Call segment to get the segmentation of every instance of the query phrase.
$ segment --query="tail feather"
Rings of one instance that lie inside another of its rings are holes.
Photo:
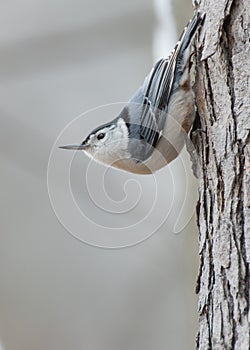
[[[205,13],[197,12],[195,16],[190,20],[189,24],[185,27],[175,48],[173,54],[176,58],[175,65],[175,80],[173,90],[179,87],[180,79],[186,78],[182,75],[187,67],[188,69],[187,74],[189,74],[189,61],[191,46],[195,35],[199,27],[202,25],[205,18]],[[188,68],[187,66],[188,63]]]
[[[205,18],[205,13],[203,13],[197,12],[195,16],[191,19],[188,25],[186,26],[181,35],[179,41],[181,43],[180,48],[180,52],[183,51],[187,50],[186,49],[190,44],[196,32],[199,27],[203,22]]]

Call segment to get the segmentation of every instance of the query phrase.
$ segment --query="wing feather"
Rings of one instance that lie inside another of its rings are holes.
[[[133,102],[142,104],[139,122],[140,128],[140,132],[141,138],[151,146],[155,146],[160,136],[165,124],[167,109],[172,90],[179,84],[176,81],[181,75],[187,59],[184,60],[184,51],[188,48],[197,29],[204,19],[204,15],[197,13],[184,30],[174,49],[168,58],[160,59],[155,65],[150,73],[145,80],[144,84],[130,101]]]

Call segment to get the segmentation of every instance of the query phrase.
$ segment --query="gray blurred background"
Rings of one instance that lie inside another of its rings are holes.
[[[51,206],[47,189],[47,165],[51,149],[58,135],[65,126],[78,115],[89,109],[104,104],[127,100],[142,82],[155,60],[171,50],[178,35],[192,14],[191,1],[179,0],[172,5],[168,0],[129,0],[121,3],[114,0],[50,1],[13,0],[2,4],[0,40],[1,146],[1,179],[0,306],[0,350],[134,350],[191,349],[195,348],[196,318],[196,299],[194,288],[198,265],[197,231],[194,217],[178,235],[172,232],[171,218],[165,222],[155,234],[140,244],[127,248],[115,250],[97,248],[83,243],[69,234],[58,220]],[[183,180],[178,170],[178,160],[171,165],[176,185],[181,187]],[[111,192],[119,191],[120,171],[113,171]],[[189,189],[191,193],[189,207],[195,204],[196,184],[190,177]],[[168,184],[163,170],[158,179],[160,188],[166,189]],[[83,139],[90,130],[90,122],[82,132]],[[88,163],[83,158],[83,168]],[[93,207],[93,218],[97,214]],[[142,226],[142,232],[147,228]]]

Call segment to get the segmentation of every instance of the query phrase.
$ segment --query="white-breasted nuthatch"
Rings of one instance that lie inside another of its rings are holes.
[[[65,149],[82,150],[89,156],[98,161],[133,173],[144,174],[150,174],[161,168],[176,158],[184,146],[186,137],[194,121],[195,113],[194,98],[190,78],[190,60],[192,44],[197,30],[203,22],[205,15],[197,12],[184,30],[173,51],[168,58],[161,59],[156,64],[141,86],[115,119],[94,129],[80,145],[71,145],[59,147]]]

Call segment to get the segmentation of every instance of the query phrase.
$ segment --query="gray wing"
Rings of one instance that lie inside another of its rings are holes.
[[[174,60],[170,57],[158,61],[150,73],[146,78],[142,86],[136,92],[122,112],[122,116],[126,122],[130,135],[129,152],[139,161],[144,161],[151,155],[162,133],[166,119],[166,115],[167,107],[173,83],[173,66]]]
[[[159,60],[153,68],[142,86],[132,98],[129,102],[142,104],[140,119],[136,121],[141,124],[140,133],[141,137],[150,145],[155,146],[163,130],[167,114],[167,109],[171,93],[179,86],[179,82],[185,68],[189,59],[189,54],[186,54],[186,50],[189,49],[196,31],[203,21],[205,15],[198,12],[197,13],[185,28],[178,41],[174,49],[168,58]]]
[[[167,106],[173,83],[174,73],[174,67],[173,69],[174,59],[170,58],[162,59],[157,62],[142,86],[132,98],[129,102],[141,105],[140,112],[137,108],[137,121],[140,126],[140,136],[150,146],[155,146],[160,136],[165,124]]]
[[[200,14],[198,11],[183,32],[173,51],[168,58],[162,59],[157,62],[150,73],[146,78],[143,84],[131,99],[128,105],[122,113],[125,118],[130,134],[130,139],[141,139],[140,149],[133,152],[138,155],[138,159],[145,160],[152,152],[160,137],[164,127],[167,115],[167,110],[171,94],[175,89],[179,87],[179,83],[185,69],[186,69],[189,58],[189,52],[192,41],[197,29],[202,23],[206,14]]]

